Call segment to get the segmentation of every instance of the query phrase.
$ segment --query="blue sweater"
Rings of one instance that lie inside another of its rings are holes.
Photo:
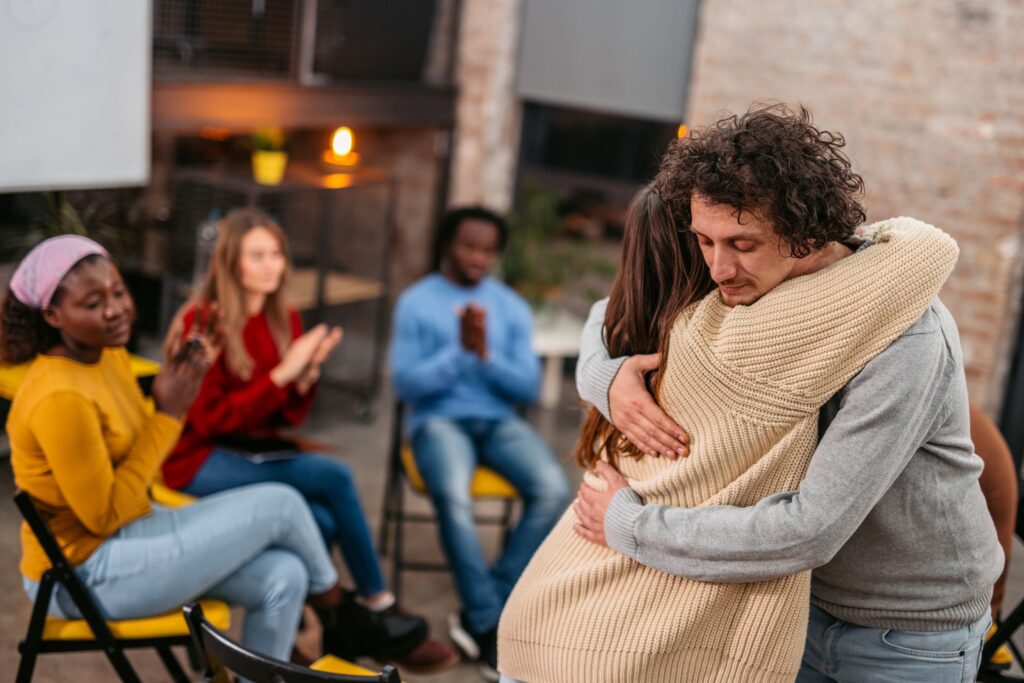
[[[400,296],[396,307],[390,356],[393,384],[397,396],[411,405],[408,427],[410,435],[429,417],[502,419],[513,414],[515,405],[533,403],[539,391],[540,363],[532,349],[532,314],[526,302],[508,286],[487,276],[473,287],[458,286],[439,273],[433,273],[413,285]],[[461,346],[459,312],[469,301],[486,309],[487,359],[483,360]]]

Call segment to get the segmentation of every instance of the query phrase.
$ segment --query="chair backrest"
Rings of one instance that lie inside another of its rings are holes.
[[[73,569],[29,494],[19,488],[14,495],[15,503],[53,567],[46,572],[40,584],[42,589],[44,583],[48,584],[45,591],[46,598],[49,599],[49,586],[54,581],[61,583],[65,588],[98,640],[106,641],[114,639],[95,598]]]
[[[396,400],[394,404],[392,425],[391,442],[389,446],[389,463],[395,466],[401,468],[400,455],[404,437],[403,429],[404,427],[404,417],[406,409],[406,405],[404,401]]]
[[[29,494],[20,489],[15,492],[14,500],[22,516],[32,531],[53,567],[59,571],[70,569],[70,564],[59,545],[47,526]]]
[[[401,683],[397,670],[391,666],[387,666],[377,674],[366,676],[326,673],[288,663],[256,653],[235,642],[205,619],[202,609],[197,603],[183,607],[184,614],[196,650],[199,654],[207,681],[212,679],[218,665],[243,678],[260,683]]]

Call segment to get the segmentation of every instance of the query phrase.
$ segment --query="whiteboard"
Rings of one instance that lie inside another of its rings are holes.
[[[137,0],[0,0],[0,192],[110,187],[148,184],[150,161],[151,2]]]

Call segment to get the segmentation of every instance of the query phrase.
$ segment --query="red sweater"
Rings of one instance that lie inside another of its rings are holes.
[[[311,390],[303,397],[290,385],[279,389],[270,378],[269,373],[281,360],[265,315],[261,313],[248,319],[243,330],[244,343],[253,360],[252,378],[246,381],[233,374],[228,367],[223,353],[209,369],[196,399],[188,413],[181,437],[162,467],[163,481],[170,487],[181,488],[187,485],[209,456],[218,437],[231,433],[275,434],[278,426],[299,424],[308,413],[315,392]],[[301,318],[294,309],[290,314],[293,340],[303,333]],[[196,312],[193,308],[184,318],[184,335],[188,334],[194,322]]]

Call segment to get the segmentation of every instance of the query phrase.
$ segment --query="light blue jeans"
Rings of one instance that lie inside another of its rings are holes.
[[[215,448],[183,491],[192,495],[202,497],[243,486],[266,482],[280,482],[295,488],[306,500],[328,548],[336,541],[361,596],[373,596],[385,590],[386,585],[370,529],[365,516],[351,470],[347,464],[321,454],[306,453],[287,459],[256,463],[229,449]]]
[[[812,605],[810,609],[810,620],[801,669],[797,678],[797,683],[863,683],[876,681],[918,683],[968,683],[974,681],[979,669],[984,638],[992,618],[987,614],[974,623],[954,630],[933,632],[869,628],[842,621]]]
[[[246,609],[242,643],[253,650],[280,659],[289,659],[307,593],[322,593],[336,584],[338,578],[307,504],[293,488],[279,484],[259,484],[214,495],[177,509],[154,505],[153,513],[127,524],[102,543],[76,571],[96,597],[107,619],[116,620],[140,618],[179,609],[182,605],[202,597],[220,599]],[[50,615],[62,618],[81,618],[68,593],[58,584],[50,604]],[[25,590],[34,601],[39,584],[26,578]]]
[[[564,473],[548,447],[527,423],[517,416],[500,420],[430,418],[416,430],[411,439],[416,461],[437,512],[441,542],[452,569],[455,583],[468,627],[478,633],[485,633],[495,628],[508,595],[535,551],[562,514],[570,499],[570,493]],[[523,502],[522,516],[492,569],[487,566],[473,518],[473,502],[469,494],[470,483],[478,464],[487,466],[502,475],[515,487]]]
[[[975,680],[981,661],[981,653],[985,635],[992,620],[987,614],[972,625],[949,631],[929,632],[868,628],[839,620],[812,605],[802,665],[796,683],[971,683]],[[502,674],[499,683],[525,683]]]

